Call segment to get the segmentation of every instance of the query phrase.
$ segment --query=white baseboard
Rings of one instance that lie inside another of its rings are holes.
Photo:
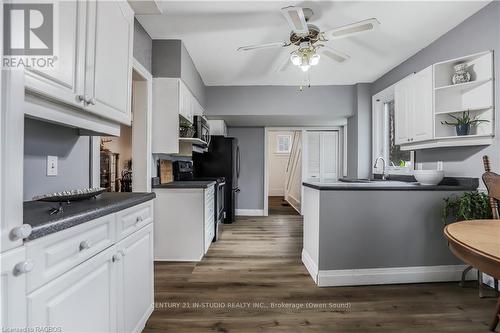
[[[407,267],[362,269],[342,270],[322,270],[318,271],[317,285],[321,287],[326,286],[353,286],[368,285],[391,284],[417,283],[440,282],[460,281],[462,272],[468,266],[464,265],[444,265],[442,266],[429,266]],[[477,275],[477,271],[473,270],[467,275],[467,279],[473,279]]]
[[[264,216],[264,210],[262,209],[236,209],[235,212],[236,216]]]
[[[283,188],[278,189],[276,188],[274,189],[269,189],[268,194],[268,196],[284,196],[285,194],[285,192]]]
[[[317,283],[318,277],[318,267],[307,251],[304,248],[302,251],[302,261],[315,283]]]

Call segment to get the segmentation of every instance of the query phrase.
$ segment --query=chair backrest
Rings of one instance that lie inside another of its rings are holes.
[[[491,172],[491,166],[488,155],[483,156],[483,161],[485,172],[482,176],[483,181],[488,191],[490,206],[492,211],[492,215],[493,219],[500,219],[499,209],[498,204],[498,200],[500,200],[500,175],[495,173]]]

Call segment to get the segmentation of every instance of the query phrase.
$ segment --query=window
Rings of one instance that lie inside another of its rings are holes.
[[[386,91],[382,92],[383,97],[379,99],[374,98],[373,103],[373,161],[378,157],[383,157],[387,163],[386,172],[394,174],[408,173],[413,168],[414,158],[414,152],[401,150],[399,145],[395,145],[395,120],[394,99],[392,95]],[[374,173],[381,173],[382,169],[382,164],[380,161],[376,169],[374,167]]]
[[[276,153],[283,154],[289,154],[291,151],[291,144],[292,136],[290,135],[277,135],[276,138]]]

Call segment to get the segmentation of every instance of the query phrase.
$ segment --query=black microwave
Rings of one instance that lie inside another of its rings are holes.
[[[210,128],[207,119],[203,116],[194,116],[193,125],[194,123],[195,131],[195,137],[203,141],[208,145],[210,142]]]

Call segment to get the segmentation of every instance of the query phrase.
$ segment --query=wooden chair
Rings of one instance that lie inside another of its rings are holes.
[[[483,163],[485,171],[482,177],[482,179],[488,191],[489,201],[492,213],[492,219],[500,219],[499,209],[498,204],[498,200],[500,200],[500,175],[495,173],[491,172],[491,164],[488,156],[486,154],[483,158]],[[483,296],[483,281],[481,272],[478,271],[479,293],[481,298]],[[499,296],[498,287],[498,280],[494,278],[494,282],[495,296],[497,297]]]

